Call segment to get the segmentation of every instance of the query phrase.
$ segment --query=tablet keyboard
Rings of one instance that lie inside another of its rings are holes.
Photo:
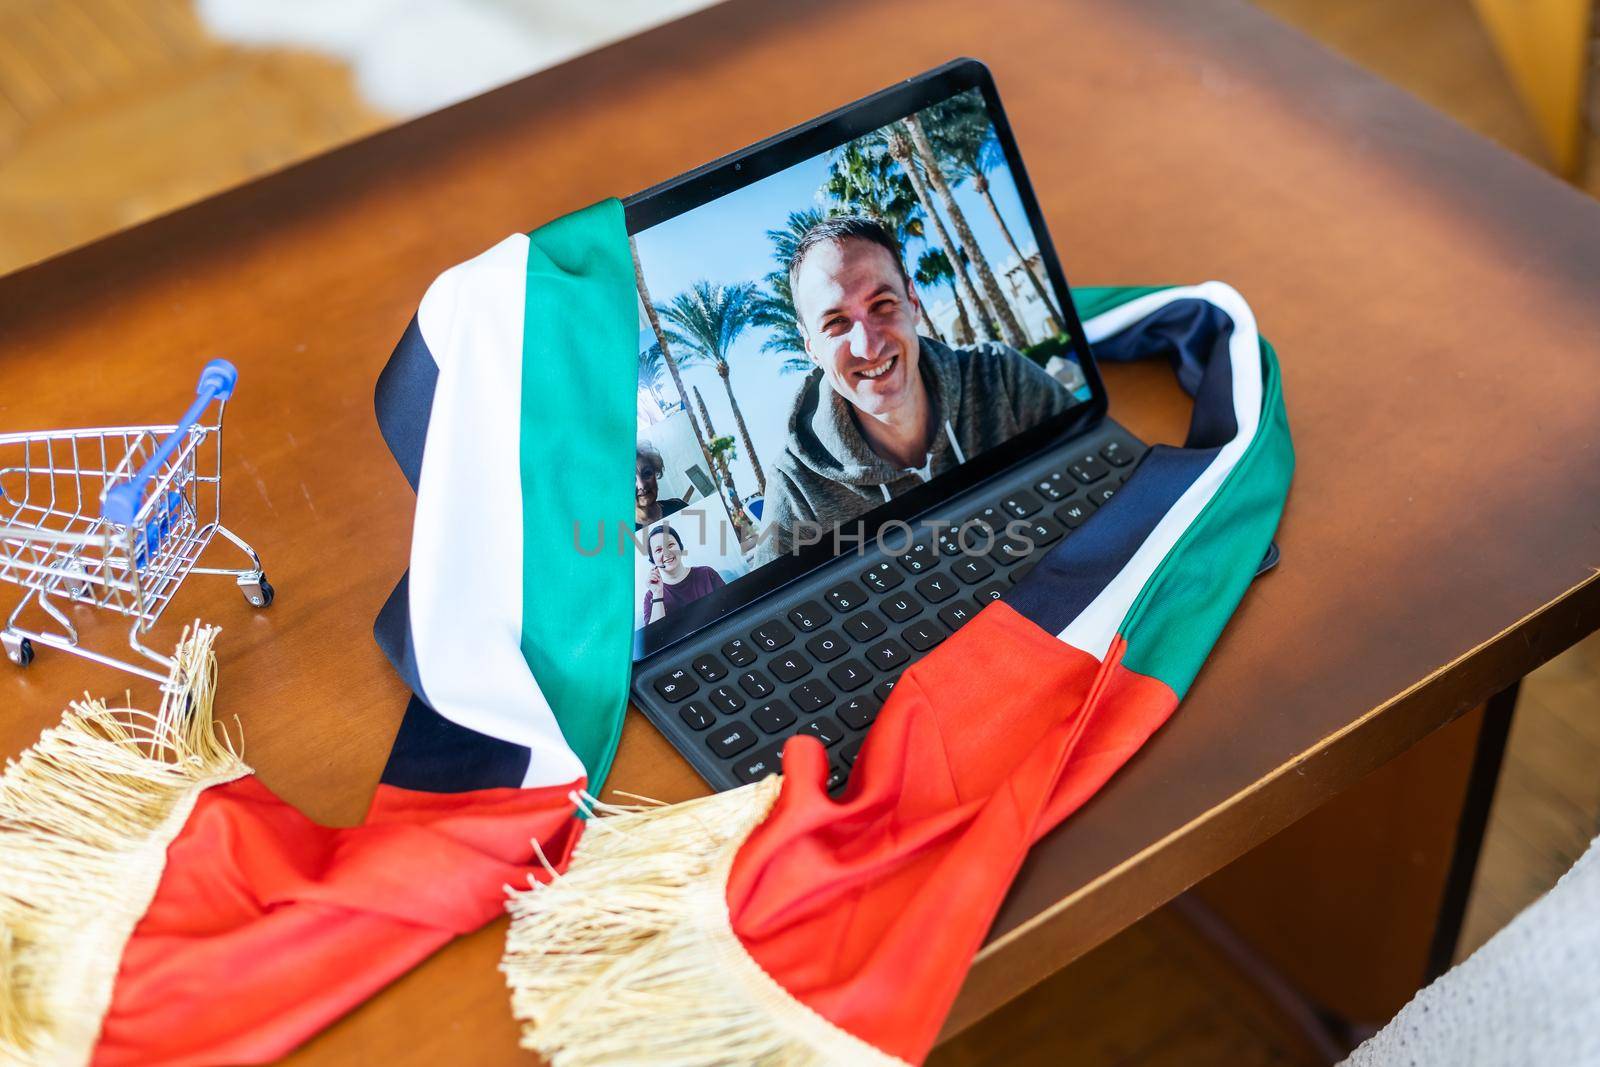
[[[753,782],[781,769],[782,744],[795,733],[813,734],[829,750],[830,790],[843,789],[867,732],[902,672],[1003,594],[1030,569],[1033,560],[1077,529],[1120,488],[1146,449],[1108,419],[1099,430],[1064,449],[1029,462],[1010,479],[962,494],[933,516],[948,524],[936,534],[927,529],[897,556],[878,550],[836,558],[813,574],[635,665],[634,700],[715,789],[722,790]],[[1006,533],[1014,520],[1028,524],[1030,536],[1024,540]]]

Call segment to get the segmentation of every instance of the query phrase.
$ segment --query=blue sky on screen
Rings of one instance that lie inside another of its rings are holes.
[[[751,282],[763,287],[766,274],[778,268],[766,230],[782,228],[790,212],[830,207],[834,202],[821,191],[828,177],[829,163],[826,153],[780,171],[713,202],[640,232],[635,238],[645,279],[655,304],[666,304],[701,278],[722,285]],[[782,372],[785,356],[760,352],[769,330],[754,325],[736,341],[730,356],[731,380],[757,452],[768,466],[785,446],[788,414],[804,374]],[[1013,258],[987,206],[967,182],[952,189],[980,247],[986,250],[996,268]],[[991,194],[1025,255],[1037,248],[1008,166],[989,172]],[[699,387],[719,435],[737,434],[723,382],[709,364],[680,368],[687,387]],[[753,472],[741,450],[731,469],[736,482],[746,494],[755,491]],[[915,239],[908,248],[908,260],[913,263],[927,245]],[[941,285],[931,299],[937,304],[948,300],[948,290]],[[647,326],[641,333],[642,348],[655,342]]]

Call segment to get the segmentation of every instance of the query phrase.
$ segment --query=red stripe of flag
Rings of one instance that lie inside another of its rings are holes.
[[[755,960],[796,998],[835,1024],[889,1054],[917,1063],[924,1059],[1029,845],[1084,803],[1174,710],[1178,699],[1166,685],[1122,668],[1123,643],[1115,643],[1105,664],[1047,633],[1004,603],[995,603],[904,675],[871,731],[847,791],[837,803],[825,791],[828,755],[814,739],[799,736],[786,747],[784,789],[771,814],[738,852],[726,893],[734,931]]]
[[[93,1063],[101,1067],[158,1064],[262,1063],[279,1058],[460,934],[474,930],[504,913],[504,887],[545,875],[535,861],[529,840],[538,838],[552,862],[563,867],[580,831],[568,794],[583,783],[537,789],[500,788],[440,795],[380,785],[366,819],[357,827],[337,828],[314,824],[251,776],[205,790],[172,846],[157,894],[126,947]]]

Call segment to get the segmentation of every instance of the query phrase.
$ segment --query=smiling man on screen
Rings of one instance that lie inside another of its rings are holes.
[[[792,551],[797,521],[831,529],[1066,410],[1074,401],[1065,387],[1015,349],[993,341],[956,349],[916,333],[920,301],[905,271],[898,242],[881,224],[861,216],[840,216],[823,220],[803,235],[788,269],[798,324],[814,369],[801,387],[790,416],[787,446],[775,462],[757,558],[762,562]]]

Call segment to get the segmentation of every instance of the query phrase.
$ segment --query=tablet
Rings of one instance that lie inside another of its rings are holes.
[[[871,539],[888,522],[903,522],[1103,417],[1107,400],[991,76],[976,59],[956,60],[625,200],[639,293],[638,427],[635,506],[636,660],[678,641]]]

